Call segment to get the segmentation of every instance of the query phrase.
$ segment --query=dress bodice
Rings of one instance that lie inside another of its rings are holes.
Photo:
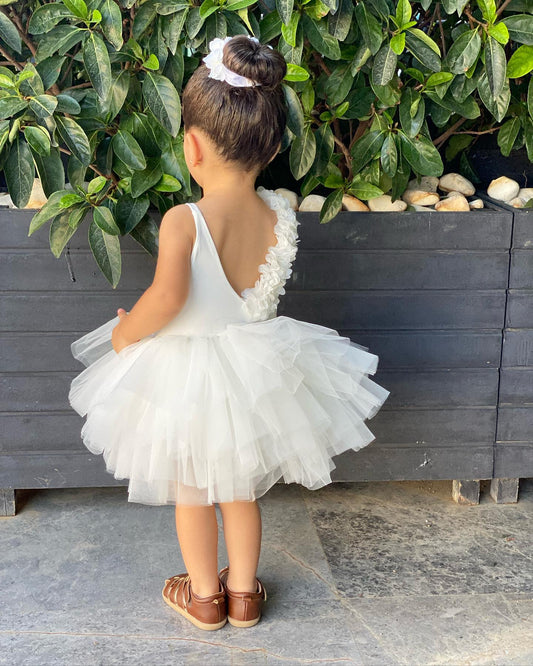
[[[246,289],[239,295],[228,281],[224,271],[213,239],[199,207],[193,203],[189,203],[195,222],[196,236],[191,256],[191,277],[189,293],[184,306],[174,318],[158,331],[155,335],[205,335],[214,334],[222,330],[229,324],[265,320],[276,316],[280,296],[285,293],[284,285],[292,272],[292,263],[296,257],[298,239],[297,228],[299,223],[294,212],[285,197],[259,186],[257,193],[277,215],[277,222],[274,228],[277,243],[269,247],[264,262],[259,268],[260,276],[253,287]]]

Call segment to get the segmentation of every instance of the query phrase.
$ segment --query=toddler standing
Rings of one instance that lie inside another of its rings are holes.
[[[390,393],[367,377],[377,370],[378,357],[330,328],[277,315],[277,306],[297,252],[297,218],[285,198],[254,184],[260,171],[278,154],[287,113],[281,84],[287,65],[279,52],[244,35],[211,41],[209,54],[190,78],[183,93],[184,150],[187,167],[204,194],[198,202],[175,206],[164,214],[160,227],[158,258],[153,281],[128,313],[119,308],[118,316],[72,343],[72,354],[87,366],[72,382],[69,397],[71,407],[87,418],[80,433],[88,450],[103,455],[108,471],[118,479],[128,478],[128,501],[156,505],[175,504],[176,527],[186,572],[166,579],[162,594],[166,603],[201,629],[214,630],[228,622],[246,628],[258,623],[267,594],[262,581],[256,577],[261,545],[261,517],[257,500],[279,480],[315,489],[331,483],[332,457],[350,449],[358,450],[376,439],[364,422],[376,414]],[[216,502],[220,506],[229,564],[218,573]]]

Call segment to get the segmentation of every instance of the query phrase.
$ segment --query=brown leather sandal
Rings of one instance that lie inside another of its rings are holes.
[[[261,617],[262,608],[267,598],[267,592],[261,580],[256,577],[257,585],[257,592],[236,592],[228,588],[226,583],[229,573],[229,565],[219,571],[219,578],[226,592],[227,596],[228,620],[231,625],[238,627],[250,627],[256,625],[259,621]]]
[[[165,580],[165,585],[162,591],[163,598],[166,603],[200,629],[207,630],[214,630],[219,629],[227,623],[227,607],[226,594],[222,583],[220,591],[206,597],[200,597],[192,591],[189,573],[182,573]]]

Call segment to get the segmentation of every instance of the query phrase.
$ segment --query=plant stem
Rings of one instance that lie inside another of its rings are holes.
[[[89,163],[88,168],[92,169],[96,174],[103,177],[107,180],[111,179],[114,185],[118,185],[118,179],[112,174],[109,176],[101,172],[101,171],[91,164]],[[72,152],[67,149],[63,148],[60,145],[59,151],[65,153],[63,154],[72,155]]]
[[[441,135],[432,141],[435,147],[439,147],[443,142],[447,140],[448,137],[455,133],[455,129],[461,126],[466,120],[466,118],[459,118],[456,122]]]

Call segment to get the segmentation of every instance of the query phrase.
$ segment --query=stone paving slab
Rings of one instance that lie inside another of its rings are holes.
[[[25,491],[17,517],[0,519],[0,664],[12,666],[170,665],[233,666],[321,664],[382,666],[440,664],[454,665],[530,666],[533,662],[533,480],[522,480],[519,502],[513,505],[495,505],[484,488],[480,506],[460,506],[451,501],[451,482],[336,483],[317,491],[279,483],[260,500],[263,525],[263,546],[258,572],[269,593],[261,623],[248,630],[227,625],[217,633],[199,630],[163,603],[160,593],[164,578],[184,570],[175,533],[173,507],[152,507],[127,502],[126,488],[72,489]],[[219,567],[227,563],[219,508]]]

